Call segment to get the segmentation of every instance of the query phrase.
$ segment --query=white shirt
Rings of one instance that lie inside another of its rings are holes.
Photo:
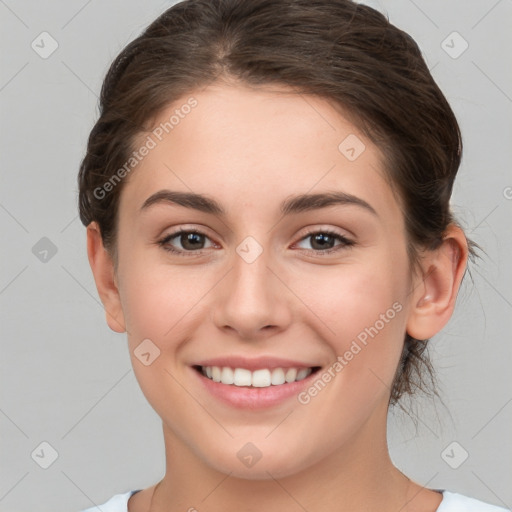
[[[436,512],[512,512],[512,510],[488,504],[478,500],[456,493],[443,490],[439,490],[443,493],[443,499]],[[130,491],[126,493],[115,495],[104,504],[97,507],[92,507],[79,512],[128,512],[127,504],[130,496],[139,491]]]

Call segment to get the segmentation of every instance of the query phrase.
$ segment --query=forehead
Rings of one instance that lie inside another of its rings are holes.
[[[138,141],[139,145],[151,140],[151,149],[139,162],[131,175],[121,196],[121,204],[141,205],[148,196],[162,188],[192,192],[214,196],[228,210],[236,204],[257,204],[268,209],[288,195],[338,190],[361,197],[374,205],[375,210],[389,210],[390,215],[398,214],[398,205],[383,175],[383,160],[380,152],[358,129],[325,99],[309,95],[302,95],[286,89],[274,87],[255,88],[218,83],[186,96],[170,105],[157,117],[151,130],[142,134]]]

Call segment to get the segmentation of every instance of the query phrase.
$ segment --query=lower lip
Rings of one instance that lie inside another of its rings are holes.
[[[278,405],[292,397],[296,397],[305,387],[309,386],[314,377],[318,371],[312,373],[307,377],[299,381],[259,388],[230,385],[226,385],[212,380],[206,377],[196,370],[192,368],[193,373],[198,377],[202,384],[212,395],[231,406],[239,408],[252,409],[262,409]]]

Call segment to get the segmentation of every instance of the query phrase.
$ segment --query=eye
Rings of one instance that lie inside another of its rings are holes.
[[[210,247],[210,246],[205,247],[205,239],[209,240],[207,235],[198,230],[189,230],[181,229],[167,235],[157,243],[165,250],[181,256],[182,255],[188,255],[185,253],[192,253],[196,252],[202,254],[201,250]],[[173,244],[173,240],[177,240],[174,244],[181,244],[181,248],[175,248]]]
[[[336,252],[345,248],[355,245],[355,242],[336,232],[331,230],[319,230],[317,231],[311,231],[304,237],[303,237],[299,243],[303,243],[311,240],[310,244],[312,248],[306,250],[322,254]],[[340,243],[335,244],[336,240]]]
[[[157,242],[163,249],[176,255],[181,256],[198,256],[203,254],[203,249],[209,248],[215,245],[211,243],[205,246],[205,242],[210,240],[206,234],[196,229],[181,229],[167,235]],[[324,230],[311,231],[302,238],[297,245],[311,240],[311,249],[305,248],[309,252],[313,251],[318,254],[326,254],[338,251],[351,246],[355,245],[355,242],[336,232],[331,230],[324,229]],[[175,248],[179,244],[182,248]]]

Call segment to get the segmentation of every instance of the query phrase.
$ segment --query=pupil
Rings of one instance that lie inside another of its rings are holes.
[[[327,248],[331,248],[331,244],[328,242],[332,242],[332,236],[327,234],[321,233],[319,233],[313,237],[314,239],[314,243],[319,243],[320,247],[319,246],[320,250],[325,249],[326,249],[326,244],[330,246]]]
[[[197,233],[190,233],[186,234],[183,234],[181,240],[183,247],[187,248],[187,244],[191,244],[192,245],[188,248],[194,249],[198,249],[197,245],[194,245],[194,241],[196,243],[201,242],[200,239],[201,235]]]

